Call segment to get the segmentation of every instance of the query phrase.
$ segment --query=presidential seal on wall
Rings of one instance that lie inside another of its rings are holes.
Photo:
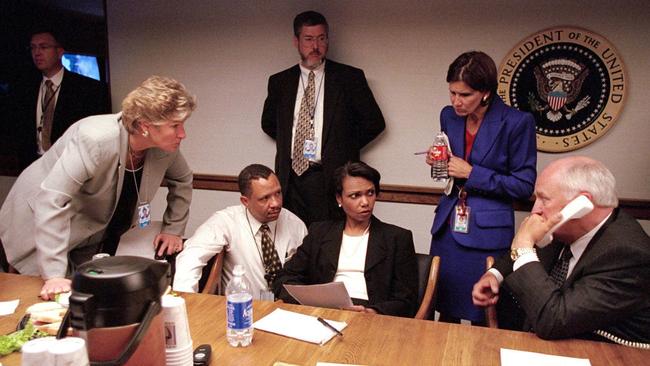
[[[563,152],[578,149],[595,141],[613,126],[622,110],[627,91],[625,67],[620,55],[609,41],[597,34],[584,29],[572,27],[558,27],[540,31],[524,39],[509,52],[500,65],[499,72],[498,94],[508,104],[518,109],[532,113],[536,119],[537,149],[546,152]]]

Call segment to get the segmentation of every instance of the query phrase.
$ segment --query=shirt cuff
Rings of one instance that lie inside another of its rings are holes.
[[[501,273],[495,268],[491,268],[487,270],[489,271],[488,272],[492,273],[496,278],[498,282],[498,283],[500,286],[504,279]]]
[[[524,265],[531,262],[539,262],[539,259],[536,253],[532,252],[530,253],[526,253],[521,255],[513,264],[513,271],[515,271]]]

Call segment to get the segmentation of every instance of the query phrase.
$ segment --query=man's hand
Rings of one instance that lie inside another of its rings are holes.
[[[56,294],[65,292],[69,292],[71,289],[71,280],[64,278],[52,278],[45,281],[40,293],[40,297],[44,300],[54,300]]]
[[[183,248],[183,243],[181,237],[177,235],[163,233],[159,233],[155,238],[153,244],[155,249],[157,247],[157,255],[162,256],[166,253],[171,256],[173,253],[180,252]]]
[[[472,296],[473,304],[476,306],[484,307],[496,304],[498,300],[499,286],[497,278],[490,272],[486,272],[473,287]]]
[[[534,244],[541,240],[550,229],[561,220],[562,216],[559,212],[547,219],[538,214],[532,214],[523,220],[512,242],[512,248],[533,248]]]

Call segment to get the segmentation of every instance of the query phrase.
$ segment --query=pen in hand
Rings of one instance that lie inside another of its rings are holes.
[[[339,336],[343,336],[343,334],[337,329],[322,318],[318,316],[317,320],[325,326],[333,331]]]

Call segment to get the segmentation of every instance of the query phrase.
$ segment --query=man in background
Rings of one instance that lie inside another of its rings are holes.
[[[282,199],[280,183],[271,169],[263,165],[254,164],[248,166],[241,171],[238,177],[241,205],[231,206],[217,212],[198,228],[192,237],[185,242],[185,249],[176,257],[176,269],[173,287],[176,291],[197,292],[203,268],[212,257],[223,250],[227,251],[224,258],[222,285],[223,290],[232,277],[235,265],[242,264],[246,270],[246,275],[252,286],[254,298],[259,298],[265,293],[271,294],[270,285],[283,264],[295,253],[307,232],[305,225],[298,217],[282,207]]]
[[[20,168],[24,168],[39,157],[52,146],[71,124],[87,116],[110,113],[107,89],[105,84],[87,77],[68,71],[63,67],[62,60],[64,48],[60,38],[53,30],[44,29],[33,32],[29,46],[33,62],[40,73],[40,77],[27,80],[17,87],[10,102],[10,114],[14,116],[11,122],[13,128],[9,133],[15,136],[15,152],[19,158]]]
[[[385,128],[385,121],[370,89],[362,70],[326,59],[329,43],[329,26],[324,16],[314,11],[305,11],[294,18],[294,44],[300,56],[300,63],[269,78],[268,95],[265,101],[261,122],[262,130],[275,140],[277,148],[275,166],[283,191],[285,207],[295,213],[308,225],[313,222],[335,218],[339,216],[331,181],[334,170],[348,161],[357,161],[360,157],[360,149],[378,136]]]
[[[498,305],[499,326],[514,329],[532,330],[541,338],[548,339],[575,337],[599,339],[603,337],[612,341],[650,342],[650,239],[636,220],[618,208],[614,176],[603,164],[587,157],[569,157],[552,162],[538,177],[535,190],[536,200],[531,215],[523,221],[512,243],[511,255],[501,258],[475,285],[472,293],[474,304],[478,306]],[[541,248],[535,246],[552,227],[561,220],[560,210],[581,194],[593,203],[594,209],[582,218],[568,220],[553,232],[553,243]]]

